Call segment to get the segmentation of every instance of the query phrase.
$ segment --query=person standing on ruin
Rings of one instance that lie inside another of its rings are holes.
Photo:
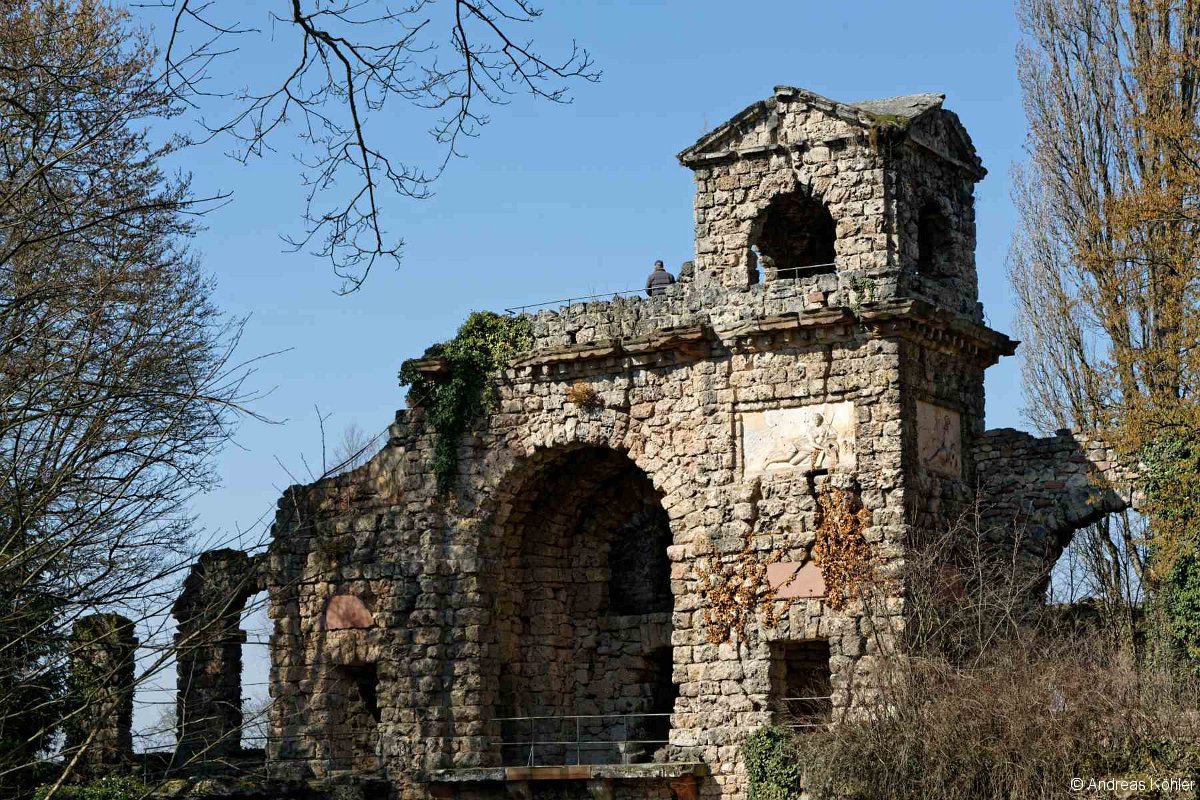
[[[665,294],[667,287],[675,283],[676,281],[673,275],[665,270],[664,262],[661,260],[656,260],[654,266],[654,270],[648,278],[646,284],[646,294],[651,297]]]

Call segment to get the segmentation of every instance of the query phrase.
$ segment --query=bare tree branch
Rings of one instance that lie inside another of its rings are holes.
[[[573,43],[565,57],[554,60],[540,54],[531,40],[516,38],[515,29],[536,23],[543,13],[525,0],[414,0],[398,10],[374,0],[291,0],[288,10],[270,14],[271,29],[285,34],[276,45],[293,53],[285,68],[249,87],[208,86],[213,67],[240,48],[265,48],[262,30],[238,21],[239,5],[217,1],[177,0],[142,6],[172,11],[164,62],[171,92],[195,108],[216,100],[216,120],[202,123],[208,139],[225,136],[238,144],[233,156],[244,163],[274,149],[282,136],[292,133],[299,142],[293,149],[306,191],[302,233],[284,238],[292,249],[308,249],[329,261],[345,293],[358,289],[378,259],[398,262],[404,241],[385,229],[385,198],[428,198],[432,186],[454,157],[463,155],[462,140],[476,136],[489,119],[482,107],[508,103],[518,92],[554,103],[569,102],[568,85],[575,80],[596,81],[600,77],[589,54]],[[430,133],[439,153],[426,169],[379,144],[375,128],[398,103],[407,105],[415,128],[426,113],[433,113]],[[449,56],[439,39],[447,37]]]

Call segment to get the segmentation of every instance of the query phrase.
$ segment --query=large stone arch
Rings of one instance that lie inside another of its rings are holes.
[[[1135,469],[1123,464],[1114,448],[1097,435],[1077,429],[1058,431],[1054,436],[1040,438],[1016,429],[998,429],[986,432],[974,449],[975,473],[978,477],[979,504],[986,525],[993,530],[1006,532],[1028,568],[1049,579],[1049,573],[1076,532],[1112,513],[1138,508],[1142,500]]]
[[[612,434],[538,446],[516,460],[492,489],[489,520],[480,530],[480,586],[487,614],[485,643],[481,653],[481,675],[490,704],[489,739],[509,743],[488,754],[506,764],[523,764],[543,756],[569,763],[573,753],[590,762],[647,758],[658,744],[633,754],[610,743],[624,738],[649,739],[666,744],[668,717],[673,710],[671,631],[673,604],[669,550],[674,538],[671,516],[664,504],[664,465],[653,475],[624,448],[615,447]],[[577,732],[597,745],[531,753],[521,742],[574,737]]]

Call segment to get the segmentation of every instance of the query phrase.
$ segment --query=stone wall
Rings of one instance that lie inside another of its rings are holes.
[[[363,469],[319,486],[291,491],[282,505],[272,557],[272,612],[277,621],[274,673],[280,741],[274,761],[320,773],[332,768],[320,678],[333,664],[374,663],[379,668],[380,757],[399,781],[417,768],[499,764],[512,757],[497,746],[512,734],[494,721],[508,716],[610,714],[659,710],[665,687],[653,657],[670,644],[674,690],[668,758],[700,759],[714,767],[708,793],[739,793],[736,746],[740,736],[773,718],[772,642],[828,639],[833,703],[845,710],[870,683],[871,661],[900,622],[900,600],[875,619],[856,606],[834,613],[818,599],[795,602],[773,629],[752,629],[745,641],[716,645],[707,638],[697,569],[711,553],[736,552],[748,537],[754,549],[802,564],[812,548],[816,518],[815,485],[830,480],[791,463],[747,478],[744,426],[766,415],[849,403],[854,456],[835,477],[858,494],[872,518],[864,533],[884,562],[898,558],[904,530],[902,397],[899,376],[900,337],[881,340],[849,322],[810,325],[801,317],[717,331],[708,316],[685,352],[669,342],[642,353],[570,354],[541,347],[502,381],[500,408],[469,439],[462,456],[463,476],[452,504],[440,506],[429,464],[433,442],[420,409],[399,416],[386,451]],[[668,522],[671,613],[612,614],[612,585],[653,573],[646,563],[612,576],[613,538],[642,528],[648,514]],[[329,598],[341,593],[366,598],[376,613],[370,629],[323,631],[322,616]],[[587,329],[612,316],[612,308],[577,307],[554,318]],[[567,400],[567,389],[578,379],[593,385],[604,404],[598,411],[578,408]]]
[[[1039,438],[1015,429],[990,430],[973,451],[981,508],[986,511],[985,525],[1006,545],[1016,545],[1032,571],[1047,574],[1075,532],[1109,514],[1137,506],[1141,498],[1135,482],[1135,473],[1121,462],[1113,446],[1081,430],[1061,430],[1051,437]]]
[[[241,628],[241,616],[249,597],[265,588],[262,571],[265,559],[251,557],[240,551],[223,549],[204,553],[185,579],[182,593],[171,609],[178,625],[175,643],[178,684],[177,711],[177,766],[221,760],[240,751],[243,719],[241,685],[242,651],[247,635]]]

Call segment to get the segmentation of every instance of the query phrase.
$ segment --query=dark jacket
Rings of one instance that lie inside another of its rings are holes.
[[[646,285],[646,292],[648,296],[655,296],[664,294],[667,287],[675,283],[676,281],[674,276],[663,268],[655,268],[647,280]]]

